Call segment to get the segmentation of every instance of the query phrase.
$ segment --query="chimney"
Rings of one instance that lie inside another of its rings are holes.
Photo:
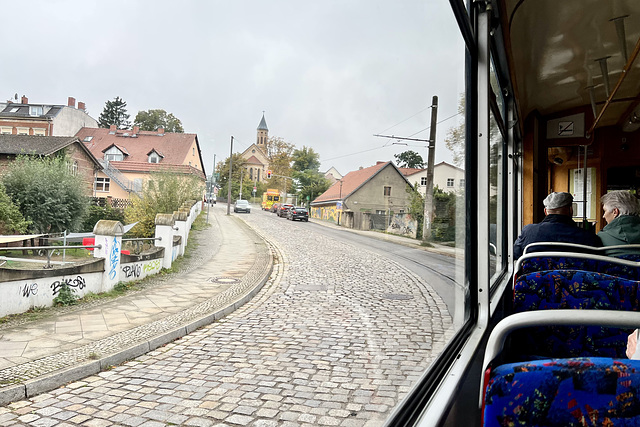
[[[76,101],[75,98],[71,97],[68,97],[68,106],[70,107],[74,107],[75,109],[75,105]]]
[[[164,129],[163,127],[160,127],[157,129],[158,135],[164,135]]]
[[[376,164],[377,165],[382,164],[387,162],[381,161],[377,161]]]
[[[133,135],[137,135],[138,134],[140,129],[139,130],[139,126],[134,126],[133,129]]]
[[[116,125],[110,125],[109,135],[110,134],[115,134],[117,129]]]
[[[85,103],[79,101],[78,104],[78,109],[84,111],[86,110]]]
[[[28,104],[28,99],[24,94],[21,99],[21,103],[24,104]]]

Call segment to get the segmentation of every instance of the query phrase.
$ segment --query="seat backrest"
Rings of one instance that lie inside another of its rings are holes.
[[[635,280],[640,280],[640,255],[623,255],[619,257],[615,257],[577,253],[552,252],[544,253],[537,252],[526,254],[517,261],[515,270],[516,272],[515,277],[516,279],[523,274],[539,271],[562,270],[582,270],[602,273],[623,278]]]
[[[640,406],[636,404],[640,398],[640,360],[620,360],[609,358],[581,358],[577,359],[552,360],[548,359],[501,365],[491,369],[484,397],[483,419],[485,427],[512,425],[559,426],[582,425],[599,426],[603,425],[618,426],[640,425]]]
[[[520,312],[538,310],[563,309],[586,309],[640,311],[638,288],[640,282],[600,273],[580,270],[552,270],[521,275],[514,283],[514,312]],[[624,357],[629,330],[596,326],[550,326],[531,328],[521,331],[514,338],[524,354],[546,357],[567,357],[590,356]]]

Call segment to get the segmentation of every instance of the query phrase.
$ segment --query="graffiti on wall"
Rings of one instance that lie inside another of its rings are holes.
[[[417,221],[412,218],[410,214],[398,214],[392,216],[390,226],[386,229],[387,233],[412,237],[412,238],[416,238],[417,232]]]
[[[66,286],[80,290],[84,289],[86,286],[86,281],[82,276],[78,276],[74,279],[69,278],[67,279],[57,280],[50,285],[54,296],[58,294],[61,288],[66,285]]]
[[[161,262],[160,258],[155,260],[151,261],[143,265],[143,270],[145,273],[150,272],[161,269]]]
[[[134,264],[130,265],[126,265],[122,266],[122,271],[125,277],[128,278],[132,277],[139,278],[141,274],[142,270],[142,267],[138,264]]]
[[[324,220],[335,222],[337,223],[338,213],[341,211],[337,209],[336,204],[331,206],[313,207],[311,209],[311,217]]]
[[[118,240],[114,235],[110,251],[108,252],[109,272],[109,277],[111,280],[115,279],[117,274],[116,269],[119,263],[120,257],[120,246]]]
[[[31,296],[32,295],[36,295],[38,291],[38,284],[36,283],[27,284],[29,283],[25,284],[20,288],[20,292],[22,293],[22,296],[27,298]]]

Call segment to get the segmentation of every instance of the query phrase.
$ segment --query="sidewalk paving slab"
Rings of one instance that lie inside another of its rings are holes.
[[[242,221],[214,205],[209,212],[209,228],[194,233],[189,239],[195,247],[183,261],[178,272],[155,276],[145,281],[142,288],[111,300],[98,300],[76,306],[53,308],[50,315],[37,320],[28,320],[24,316],[0,325],[0,405],[24,399],[96,373],[144,354],[224,317],[251,299],[270,277],[273,266],[272,250],[268,244]]]

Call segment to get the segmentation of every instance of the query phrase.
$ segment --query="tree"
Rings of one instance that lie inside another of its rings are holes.
[[[112,101],[106,101],[103,111],[99,116],[98,123],[101,128],[108,128],[112,125],[116,125],[118,129],[127,129],[131,126],[128,120],[130,116],[127,112],[126,107],[127,103],[118,96]]]
[[[24,234],[27,230],[31,222],[25,220],[18,207],[14,204],[9,196],[6,192],[5,186],[0,182],[0,234]]]
[[[297,182],[300,189],[299,193],[301,200],[306,200],[309,196],[309,201],[313,201],[314,198],[325,192],[331,185],[331,181],[326,178],[322,173],[311,169],[309,169],[302,171],[294,171],[293,175]]]
[[[155,218],[158,213],[171,214],[179,209],[186,200],[201,200],[204,189],[204,183],[194,175],[177,174],[162,171],[152,174],[150,179],[144,183],[141,197],[133,197],[131,206],[125,209],[124,216],[127,223],[139,222],[130,232],[137,237],[153,237],[155,230]]]
[[[269,160],[269,167],[273,174],[278,176],[272,178],[269,182],[269,188],[282,188],[288,192],[292,183],[290,179],[286,179],[288,188],[284,188],[284,177],[290,177],[292,174],[291,168],[292,154],[294,150],[294,145],[285,141],[281,138],[277,137],[271,137],[268,141],[268,151],[267,156]]]
[[[139,126],[141,130],[150,131],[155,131],[160,127],[164,128],[164,132],[175,133],[183,133],[184,131],[181,121],[172,114],[162,109],[151,109],[153,110],[139,111],[136,116],[134,121],[134,125]]]
[[[453,162],[456,166],[463,168],[464,167],[465,153],[465,123],[464,121],[458,125],[450,127],[447,131],[445,139],[445,145],[452,152]],[[461,94],[459,98],[458,107],[458,114],[464,117],[466,104],[464,94]]]
[[[395,154],[394,156],[397,162],[399,167],[410,168],[418,168],[422,169],[425,165],[423,158],[417,153],[413,151],[409,150],[399,154]]]
[[[79,176],[74,176],[68,166],[69,160],[63,156],[37,158],[35,157],[19,156],[10,165],[2,180],[7,192],[26,220],[31,221],[29,230],[35,233],[52,233],[65,231],[79,231],[88,205],[88,199],[85,193],[86,185]]]
[[[248,197],[251,193],[253,186],[253,182],[249,180],[245,170],[246,160],[238,153],[234,153],[232,159],[233,157],[231,188],[231,199],[234,200],[238,198],[240,191],[240,186],[241,176],[243,177],[242,181],[243,187],[243,197]],[[218,184],[221,188],[219,191],[218,196],[226,199],[228,191],[229,173],[229,158],[227,158],[223,161],[218,163],[216,170],[219,174]]]
[[[417,230],[422,230],[424,218],[424,199],[417,189],[418,188],[417,181],[414,186],[406,185],[406,192],[410,194],[410,202],[408,208],[408,212],[417,222]]]
[[[294,149],[292,156],[292,169],[299,171],[303,171],[307,170],[318,171],[320,166],[319,154],[317,153],[311,148],[304,146],[303,145],[303,149]]]

